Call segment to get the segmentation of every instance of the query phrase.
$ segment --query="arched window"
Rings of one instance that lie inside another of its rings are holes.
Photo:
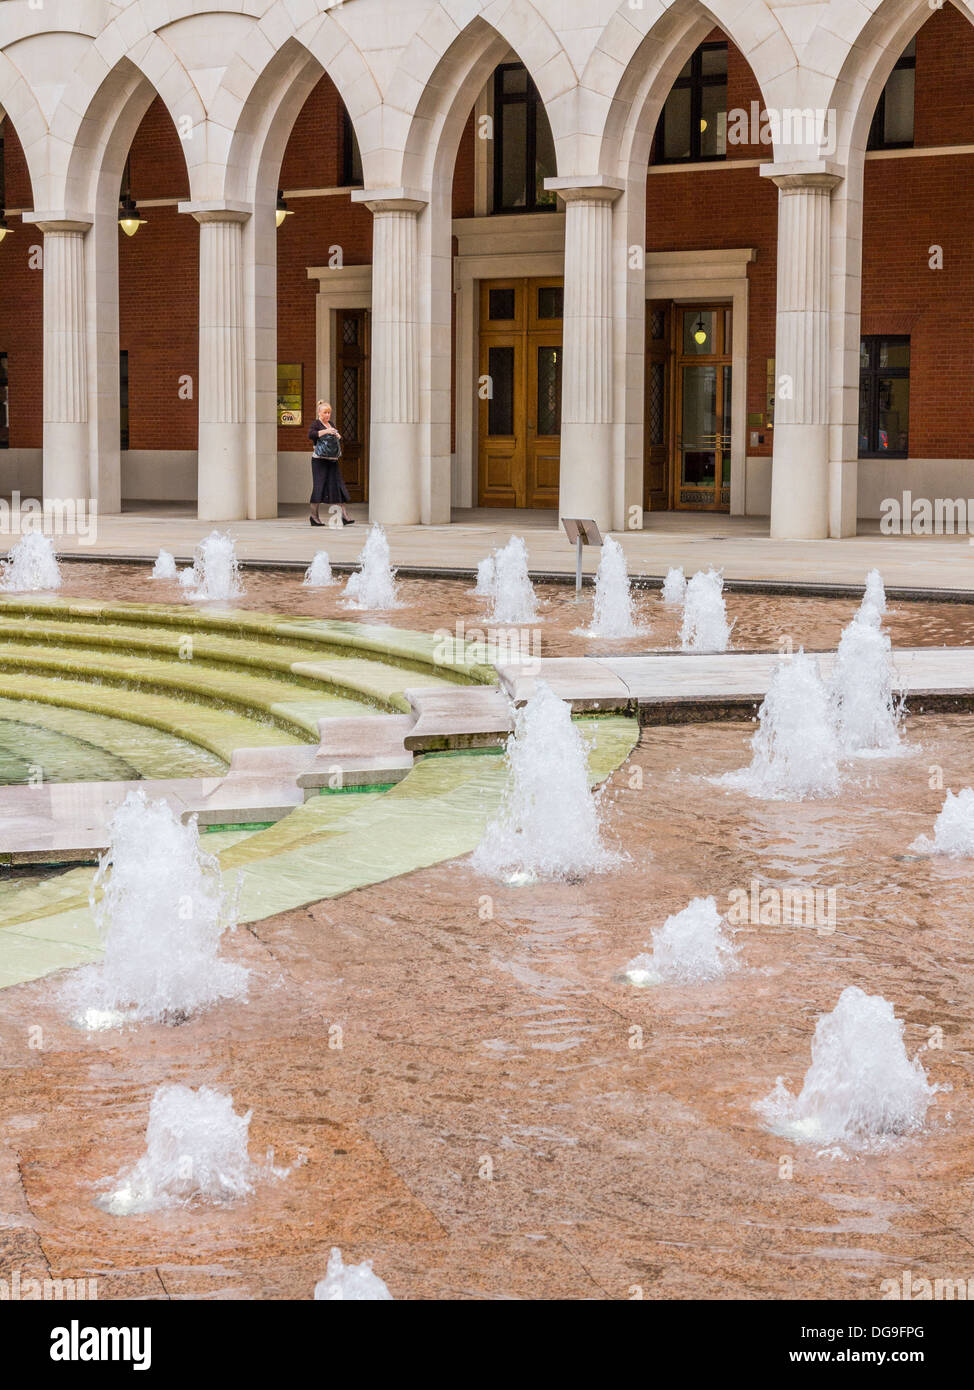
[[[870,130],[867,147],[871,150],[912,147],[914,143],[915,88],[916,70],[916,39],[914,38],[898,61],[880,97]]]
[[[505,63],[496,69],[494,82],[494,153],[493,208],[495,212],[533,212],[555,210],[556,194],[545,189],[543,180],[556,176],[555,150],[549,122],[538,92],[525,67],[519,63]]]
[[[687,62],[677,78],[664,105],[657,130],[655,145],[655,163],[699,162],[726,158],[728,50],[727,42],[703,43]]]

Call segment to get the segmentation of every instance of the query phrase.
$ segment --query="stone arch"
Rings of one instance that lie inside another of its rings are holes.
[[[495,3],[483,9],[473,0],[447,9],[440,0],[401,58],[386,98],[385,114],[390,134],[381,184],[430,190],[434,181],[451,177],[460,135],[469,111],[494,66],[512,48],[528,70],[546,109],[560,170],[562,162],[561,148],[570,140],[571,107],[578,76],[557,35],[530,1],[509,9]]]
[[[118,175],[142,117],[155,97],[161,98],[176,126],[187,121],[194,137],[182,141],[191,186],[200,179],[206,156],[206,140],[196,138],[197,130],[205,129],[206,111],[190,77],[163,40],[153,35],[136,63],[125,51],[117,55],[111,64],[98,41],[58,103],[51,125],[52,154],[48,191],[49,207],[100,207],[102,178],[107,175],[106,158],[118,164],[118,151],[124,147]]]
[[[0,115],[7,118],[22,147],[33,195],[42,176],[48,131],[46,120],[32,91],[20,72],[4,53],[0,50]]]
[[[252,517],[277,513],[276,348],[277,320],[277,235],[274,212],[281,167],[288,139],[304,104],[323,75],[327,75],[338,90],[362,144],[368,129],[376,139],[381,129],[379,90],[362,56],[332,16],[326,13],[303,25],[280,43],[258,74],[240,50],[232,56],[210,110],[211,119],[229,132],[228,151],[221,181],[210,188],[209,197],[244,206],[251,214],[243,228],[248,276],[253,273],[253,293],[246,296],[246,332],[248,340],[248,370],[252,371],[257,412],[249,442],[250,455],[248,512]],[[276,9],[291,22],[279,1]]]
[[[426,523],[449,521],[451,499],[451,432],[452,192],[454,168],[462,132],[475,101],[496,66],[512,49],[529,71],[545,107],[558,153],[569,137],[572,97],[578,77],[558,38],[532,5],[482,7],[469,0],[461,6],[437,5],[404,54],[390,83],[383,111],[386,132],[382,156],[373,166],[373,187],[402,190],[426,204],[418,219],[419,293],[419,406],[422,435],[421,519]]]
[[[837,112],[839,139],[837,161],[842,165],[861,163],[866,147],[870,125],[881,93],[900,54],[933,13],[929,0],[880,0],[858,32],[853,32],[840,0],[832,0],[829,9],[819,22],[818,29],[833,35],[840,33],[845,55],[829,94],[829,104]],[[974,25],[974,6],[965,0],[947,0],[970,22]]]
[[[223,196],[253,202],[260,187],[269,179],[275,186],[289,135],[304,103],[323,74],[327,75],[337,89],[358,136],[367,178],[381,124],[381,94],[360,52],[327,13],[317,21],[285,39],[258,74],[239,52],[231,60],[212,106],[211,115],[231,131]]]
[[[680,0],[667,4],[660,0],[651,0],[644,9],[632,10],[622,2],[604,29],[582,75],[579,87],[592,117],[587,130],[578,129],[578,171],[597,172],[626,179],[635,167],[648,165],[651,144],[662,107],[678,73],[694,50],[712,29],[719,28],[744,53],[766,103],[784,73],[796,67],[795,50],[770,10],[766,9],[762,26],[753,21],[749,32],[747,17],[757,6],[741,15],[733,0],[712,0],[708,6],[696,0]]]
[[[766,107],[789,77],[793,84],[796,65],[794,48],[772,11],[758,3],[743,11],[731,0],[670,0],[648,0],[642,9],[631,9],[621,0],[599,37],[582,74],[577,101],[578,119],[570,172],[580,176],[601,176],[624,190],[613,208],[613,264],[627,269],[613,277],[613,328],[615,359],[627,366],[613,374],[615,435],[613,453],[612,511],[615,526],[626,526],[630,511],[642,506],[645,318],[646,275],[641,258],[632,252],[645,246],[648,168],[652,142],[663,105],[683,65],[712,30],[720,29],[745,55]],[[745,450],[737,443],[732,484],[741,498]],[[782,96],[778,105],[793,105],[793,97]]]

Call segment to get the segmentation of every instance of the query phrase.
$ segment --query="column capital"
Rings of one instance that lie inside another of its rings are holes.
[[[430,203],[430,195],[422,191],[399,186],[376,189],[363,188],[352,190],[351,202],[365,204],[373,213],[398,212],[404,211],[418,213]]]
[[[251,216],[254,208],[250,204],[233,200],[222,199],[209,201],[187,201],[178,203],[178,211],[193,216],[198,223],[225,222],[246,222]]]
[[[625,188],[624,182],[601,174],[563,177],[545,178],[544,185],[546,190],[555,192],[566,202],[613,202],[621,196]]]
[[[44,233],[86,233],[94,223],[93,215],[75,210],[27,210],[21,213],[22,222],[35,224]]]
[[[777,164],[769,164],[761,166],[760,175],[773,181],[781,191],[788,192],[805,189],[818,190],[830,192],[845,178],[844,170],[828,160]]]

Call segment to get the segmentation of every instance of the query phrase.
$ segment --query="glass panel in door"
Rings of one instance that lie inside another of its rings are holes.
[[[691,504],[697,502],[704,505],[714,501],[718,458],[718,367],[714,365],[684,365],[682,386],[681,469],[680,483],[681,501]]]

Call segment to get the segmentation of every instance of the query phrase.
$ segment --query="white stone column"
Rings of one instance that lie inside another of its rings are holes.
[[[831,194],[841,177],[823,162],[783,169],[771,165],[761,171],[779,187],[776,356],[777,389],[772,473],[771,536],[777,539],[818,539],[829,537],[830,308],[830,260]]]
[[[180,204],[180,210],[191,213],[200,225],[200,278],[198,400],[199,418],[198,455],[198,517],[210,521],[240,520],[248,516],[250,444],[247,421],[255,419],[255,408],[248,412],[244,302],[244,225],[250,210],[232,205]]]
[[[46,216],[34,219],[44,235],[43,260],[43,486],[45,497],[64,499],[90,499],[91,493],[89,466],[89,404],[85,236],[91,225],[91,219]]]
[[[559,516],[594,519],[603,531],[611,529],[613,510],[614,375],[613,370],[613,203],[622,193],[622,186],[602,177],[546,179],[546,188],[555,189],[566,202],[562,393]]]
[[[371,408],[369,478],[370,519],[383,524],[420,524],[422,517],[423,438],[420,403],[420,293],[418,215],[428,205],[422,197],[408,196],[406,189],[380,191],[358,190],[352,200],[365,202],[373,214],[372,312],[371,327]]]

